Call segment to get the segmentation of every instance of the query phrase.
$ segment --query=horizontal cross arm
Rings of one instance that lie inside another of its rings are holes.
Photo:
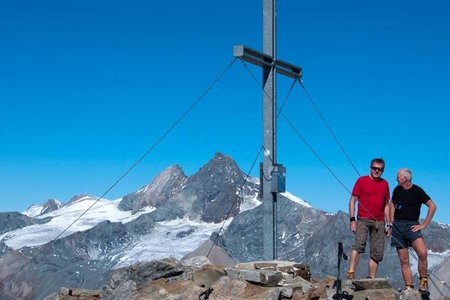
[[[269,67],[275,66],[277,72],[286,76],[293,78],[302,78],[302,68],[280,60],[275,60],[270,56],[258,51],[243,45],[238,45],[234,47],[234,56],[241,59],[252,63],[261,67]]]

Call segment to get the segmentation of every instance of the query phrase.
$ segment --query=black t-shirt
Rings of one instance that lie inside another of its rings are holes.
[[[430,198],[423,189],[418,186],[413,184],[410,189],[405,190],[402,186],[398,186],[394,189],[392,197],[392,201],[395,207],[394,220],[402,220],[419,221],[421,205],[426,203]]]

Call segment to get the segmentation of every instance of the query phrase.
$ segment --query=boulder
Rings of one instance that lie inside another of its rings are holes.
[[[403,300],[422,300],[422,295],[418,290],[412,289],[404,289],[400,294],[398,299]]]
[[[119,283],[125,282],[130,280],[135,282],[138,287],[144,283],[161,278],[167,278],[176,276],[180,275],[184,273],[184,269],[180,266],[177,260],[172,258],[154,261],[146,263],[139,263],[135,265],[128,267],[118,269],[113,271],[111,279],[110,287],[115,288],[113,287],[121,284]]]
[[[292,282],[286,283],[283,285],[286,287],[290,287],[294,289],[295,290],[297,289],[305,293],[307,293],[310,289],[314,287],[315,286],[311,283],[300,277],[295,277]]]
[[[266,286],[276,286],[280,282],[283,277],[282,273],[277,271],[267,270],[249,270],[233,268],[225,268],[226,274],[230,277],[238,279],[242,279],[253,283],[257,283]]]
[[[370,279],[372,278],[368,278],[366,279],[352,280],[353,285],[355,286],[355,290],[358,291],[362,290],[383,289],[392,289],[392,286],[388,283],[386,279],[382,278],[376,278]]]
[[[207,256],[211,264],[222,265],[231,267],[236,265],[236,263],[219,245],[215,244],[213,240],[209,239],[199,246],[197,249],[181,258],[182,263],[189,259],[193,258],[197,256]]]
[[[215,266],[206,266],[200,270],[197,270],[193,272],[192,276],[192,280],[199,286],[208,288],[214,283],[221,277],[226,275],[224,270]]]
[[[229,299],[234,299],[239,300],[244,299],[250,295],[255,295],[263,292],[264,288],[259,286],[253,285],[245,281],[234,278],[223,276],[210,287],[214,290],[209,297],[210,300]]]
[[[183,261],[182,262],[182,266],[199,267],[201,267],[205,265],[210,265],[211,263],[209,259],[205,256],[194,256],[196,257],[189,258]]]
[[[353,300],[368,300],[366,299],[373,300],[379,299],[388,300],[398,300],[399,298],[399,294],[395,290],[391,288],[386,288],[388,289],[379,289],[365,290],[355,291],[353,294]]]

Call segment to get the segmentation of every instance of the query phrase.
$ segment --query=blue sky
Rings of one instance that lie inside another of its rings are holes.
[[[0,8],[0,151],[1,211],[22,210],[53,197],[65,202],[77,194],[101,195],[126,171],[205,90],[233,59],[233,45],[244,44],[255,49],[262,49],[262,1],[242,1],[122,1],[4,1]],[[437,204],[436,221],[450,223],[450,205],[448,199],[450,176],[449,140],[450,82],[450,5],[445,1],[378,1],[372,4],[361,1],[278,1],[278,57],[304,68],[303,82],[360,173],[367,174],[371,157],[383,156],[387,163],[384,176],[394,189],[397,168],[408,167],[413,170],[415,183],[423,187]],[[116,199],[145,185],[169,165],[180,164],[189,176],[194,173],[219,151],[232,156],[244,172],[248,171],[262,143],[261,123],[262,97],[260,87],[238,60],[219,82],[182,122],[123,180],[105,198]],[[287,167],[287,189],[316,207],[330,212],[347,211],[349,194],[301,141],[284,120],[279,119],[278,161]],[[296,85],[283,112],[349,190],[358,176],[336,144],[302,89]],[[278,103],[283,101],[292,83],[291,79],[278,76]],[[249,65],[249,70],[261,79],[260,68]],[[256,168],[251,175],[258,176]]]

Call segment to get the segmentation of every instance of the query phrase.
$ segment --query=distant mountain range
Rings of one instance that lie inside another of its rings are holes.
[[[86,195],[74,197],[66,205],[54,198],[41,205],[32,205],[25,213],[9,212],[0,213],[0,299],[41,299],[63,286],[72,288],[97,289],[109,282],[112,270],[139,262],[169,257],[181,258],[197,249],[205,249],[205,243],[213,239],[229,257],[231,261],[253,261],[262,259],[262,223],[263,215],[261,203],[257,197],[259,186],[255,179],[246,177],[231,157],[218,153],[193,176],[186,176],[179,165],[171,166],[158,175],[150,184],[118,200],[112,201]],[[348,215],[343,212],[332,214],[316,209],[298,197],[285,192],[280,196],[278,204],[278,231],[279,259],[306,263],[310,265],[313,277],[337,274],[337,243],[342,241],[348,254],[354,239],[348,228]],[[430,251],[429,255],[430,269],[441,276],[450,277],[450,225],[433,223],[424,231]],[[379,275],[385,277],[395,285],[402,285],[397,255],[390,247],[386,247],[385,260],[381,263]],[[365,278],[366,272],[367,256],[362,256],[357,275]],[[346,261],[342,267],[342,277],[347,265]],[[448,283],[450,278],[440,278]]]

